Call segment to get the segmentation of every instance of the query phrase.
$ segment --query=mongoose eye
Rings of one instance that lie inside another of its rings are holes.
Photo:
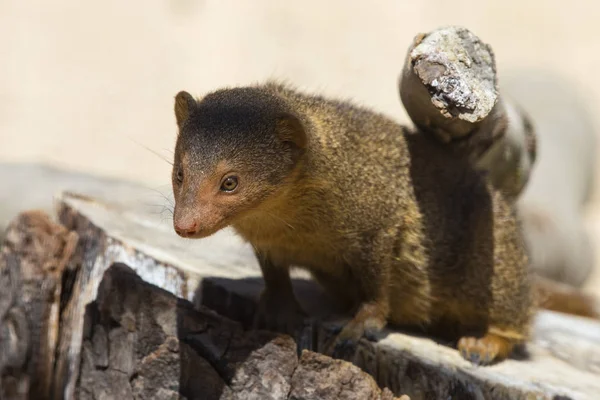
[[[229,176],[224,179],[221,185],[220,190],[226,192],[231,192],[235,190],[237,188],[238,184],[238,179],[237,177],[232,175],[233,176]]]
[[[181,184],[183,181],[183,170],[180,165],[177,169],[176,175],[176,179],[179,184]]]

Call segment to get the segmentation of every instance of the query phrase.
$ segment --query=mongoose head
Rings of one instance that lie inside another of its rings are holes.
[[[225,89],[214,92],[197,101],[185,90],[177,94],[175,100],[175,114],[179,131],[175,148],[172,181],[175,202],[173,219],[175,231],[182,237],[193,238],[206,237],[254,212],[260,212],[263,205],[283,191],[292,178],[299,165],[307,144],[306,134],[299,119],[288,111],[287,107],[281,99],[263,89],[257,87]]]

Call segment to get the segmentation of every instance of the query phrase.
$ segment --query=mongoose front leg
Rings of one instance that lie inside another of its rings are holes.
[[[254,328],[262,328],[290,334],[292,334],[303,324],[306,314],[298,303],[293,291],[288,266],[275,265],[266,253],[256,252],[265,283],[265,287],[260,296],[256,313],[254,319]]]
[[[527,259],[524,248],[517,233],[510,229],[518,229],[516,224],[512,226],[507,224],[501,232],[496,232],[496,247],[494,257],[499,262],[495,265],[494,273],[490,286],[492,293],[492,301],[486,314],[488,323],[487,331],[483,337],[463,337],[458,341],[457,346],[462,356],[475,364],[486,365],[504,360],[510,356],[515,345],[526,343],[529,336],[531,321],[534,312],[533,297],[530,272],[527,268]]]
[[[326,354],[332,355],[335,358],[340,358],[348,351],[352,351],[363,336],[370,340],[374,340],[377,333],[381,331],[387,323],[387,317],[389,313],[389,307],[378,301],[362,303],[354,317],[342,328],[341,332],[337,335],[332,343],[326,350]]]
[[[512,250],[511,246],[507,246],[505,241],[505,248],[500,251],[499,259],[506,262],[496,268],[496,272],[491,285],[493,293],[493,300],[488,313],[488,321],[487,332],[481,337],[464,336],[458,340],[457,347],[462,356],[473,363],[479,365],[487,365],[504,360],[510,356],[516,344],[526,344],[529,334],[531,318],[533,314],[532,295],[529,285],[525,262],[517,257],[511,261],[501,258],[507,253],[506,249]],[[513,255],[517,255],[523,249],[515,249]]]

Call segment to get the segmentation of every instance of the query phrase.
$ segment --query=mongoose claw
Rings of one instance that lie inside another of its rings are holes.
[[[343,359],[347,360],[354,353],[358,343],[362,336],[362,332],[354,330],[346,330],[347,325],[341,329],[340,333],[333,337],[326,346],[324,353],[335,359]]]
[[[330,354],[331,358],[338,359],[348,360],[355,351],[358,343],[349,339],[338,341],[337,340],[332,348],[327,354]]]
[[[457,345],[459,351],[462,357],[467,360],[476,365],[488,365],[506,358],[512,350],[512,345],[507,339],[489,333],[481,338],[469,337],[464,337],[460,339]]]

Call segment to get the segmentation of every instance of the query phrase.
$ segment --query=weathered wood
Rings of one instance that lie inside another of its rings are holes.
[[[98,289],[97,300],[86,307],[80,370],[76,393],[78,399],[112,398],[122,400],[135,399],[167,399],[178,398],[212,400],[255,399],[372,399],[391,400],[395,398],[389,390],[381,390],[370,376],[352,364],[306,351],[299,358],[292,337],[263,331],[245,331],[240,324],[229,320],[203,307],[195,310],[192,304],[141,280],[135,272],[123,264],[114,264],[107,271]]]
[[[62,265],[62,284],[61,331],[49,334],[44,343],[52,343],[50,338],[60,336],[54,380],[56,398],[73,398],[77,390],[80,371],[87,371],[88,352],[92,350],[94,369],[103,371],[116,364],[119,370],[130,371],[136,363],[127,354],[133,346],[124,330],[101,330],[90,332],[88,320],[96,315],[88,306],[96,300],[99,305],[98,286],[106,270],[115,262],[126,262],[146,281],[155,283],[173,294],[192,301],[198,306],[209,305],[224,314],[246,321],[251,320],[256,296],[262,285],[260,274],[249,248],[226,231],[204,241],[190,242],[177,238],[158,216],[77,196],[64,195],[59,209],[61,222],[79,237],[77,250],[70,262],[65,262],[63,254],[69,254],[66,237],[73,235],[64,229],[46,229],[46,239],[32,241],[29,225],[19,222],[27,234],[21,234],[19,257],[29,256],[40,261],[48,249],[35,251],[36,242],[40,249],[57,238],[64,238],[50,246],[59,261],[35,265]],[[387,387],[397,395],[407,392],[413,399],[445,398],[449,397],[502,399],[535,397],[551,399],[559,393],[575,399],[593,398],[599,391],[598,372],[600,325],[594,322],[542,311],[536,321],[533,342],[529,347],[531,360],[510,360],[488,368],[477,368],[464,361],[453,349],[436,343],[430,339],[387,331],[378,343],[362,341],[356,353],[347,358],[374,376],[380,386]],[[298,275],[294,283],[302,304],[313,315],[323,317],[331,313],[326,297],[310,282]],[[320,350],[331,335],[330,325],[325,323],[307,327],[299,341],[299,347]],[[0,292],[4,309],[15,307],[14,293],[23,293],[19,289]],[[114,294],[105,298],[120,306],[128,304],[125,299]],[[113,371],[102,379],[125,383],[122,376]],[[4,283],[11,264],[4,262],[2,269]],[[173,313],[166,312],[154,314],[157,320],[163,320]],[[13,363],[2,372],[14,372],[20,364]],[[122,386],[127,390],[143,390],[142,386]],[[131,291],[130,284],[121,289],[122,296]],[[113,386],[99,386],[91,390],[111,390]],[[78,271],[73,283],[64,277],[72,277],[73,270]],[[167,351],[170,342],[161,342],[163,351]],[[118,351],[107,351],[113,341]],[[188,360],[197,369],[199,361]],[[40,349],[49,347],[40,341]],[[151,331],[140,327],[136,332]],[[30,377],[40,376],[33,372]]]
[[[387,389],[380,389],[372,377],[353,364],[307,351],[298,356],[296,343],[291,337],[264,331],[245,331],[242,326],[202,306],[195,308],[193,304],[141,279],[132,269],[123,264],[113,264],[108,268],[96,258],[111,255],[97,252],[98,246],[110,241],[102,230],[81,219],[76,221],[71,213],[61,215],[77,225],[82,237],[51,220],[43,212],[24,212],[17,218],[8,231],[0,265],[0,299],[2,322],[0,329],[0,399],[173,399],[345,399],[357,398],[389,400],[398,399]],[[80,279],[86,266],[96,267],[97,281],[86,281],[94,286],[93,302],[86,302],[88,294],[76,291],[90,289]],[[95,262],[87,265],[91,255]],[[76,306],[84,307],[81,314]]]
[[[52,222],[46,214],[39,212],[32,212],[20,215],[7,230],[0,257],[0,399],[44,399],[51,389],[52,383],[52,371],[55,358],[55,351],[60,333],[58,318],[63,282],[72,275],[67,266],[77,243],[77,235],[61,226]]]
[[[246,322],[251,320],[255,307],[255,299],[262,285],[259,270],[250,248],[226,230],[204,240],[191,242],[177,237],[170,226],[162,223],[158,217],[124,207],[111,206],[88,198],[65,195],[61,200],[60,219],[65,226],[76,231],[80,238],[81,259],[80,270],[72,292],[77,294],[69,302],[62,317],[62,323],[72,328],[71,338],[61,342],[59,365],[63,366],[63,374],[57,377],[65,394],[71,395],[75,392],[77,372],[81,367],[76,356],[81,350],[86,305],[95,300],[102,274],[115,262],[123,262],[130,266],[141,278],[199,306],[207,306],[228,317]],[[541,312],[535,322],[533,339],[528,348],[530,355],[526,360],[509,360],[490,367],[475,367],[462,359],[454,349],[437,343],[430,339],[387,330],[376,344],[362,340],[356,353],[346,357],[371,374],[381,387],[387,387],[397,395],[405,393],[415,399],[458,398],[469,399],[500,399],[529,398],[552,399],[561,394],[573,399],[594,399],[600,391],[598,364],[600,357],[600,323],[550,312]],[[317,320],[334,314],[324,294],[301,274],[297,274],[293,283],[300,302]],[[298,337],[298,344],[301,348],[319,351],[332,334],[332,324],[323,322],[308,326]],[[106,339],[96,338],[98,348]],[[101,356],[99,364],[106,364],[106,356]]]
[[[526,114],[512,101],[501,97],[498,90],[495,60],[492,49],[469,30],[461,27],[449,26],[416,36],[408,51],[399,83],[400,98],[411,120],[423,132],[432,134],[442,142],[452,144],[452,148],[463,150],[476,166],[488,173],[490,179],[496,187],[513,196],[519,195],[529,179],[535,154],[535,131]]]
[[[400,94],[406,109],[414,123],[422,129],[436,133],[442,141],[448,142],[454,139],[470,135],[490,114],[496,105],[498,100],[496,69],[493,51],[490,46],[484,43],[472,33],[466,29],[458,27],[446,27],[424,34],[417,35],[408,51],[407,57],[400,84]]]

